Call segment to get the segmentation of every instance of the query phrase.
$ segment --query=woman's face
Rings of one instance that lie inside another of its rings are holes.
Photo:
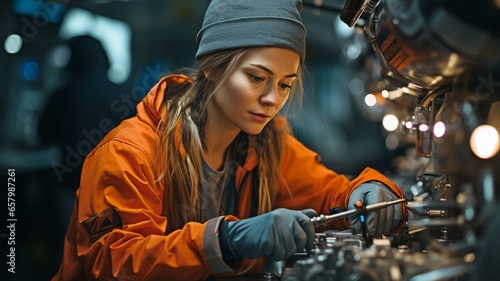
[[[243,55],[225,82],[214,95],[209,105],[211,114],[209,122],[212,129],[215,125],[219,130],[226,130],[239,132],[241,130],[249,134],[258,134],[263,128],[279,111],[288,99],[292,84],[296,78],[300,62],[300,56],[291,50],[271,47],[251,48]]]

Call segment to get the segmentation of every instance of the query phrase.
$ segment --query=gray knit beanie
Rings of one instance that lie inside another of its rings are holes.
[[[196,38],[198,45],[198,50],[196,54],[196,60],[205,55],[224,50],[249,47],[280,47],[292,50],[299,54],[303,62],[305,58],[305,52],[306,30],[301,20],[302,0],[212,0],[205,14],[203,25]]]

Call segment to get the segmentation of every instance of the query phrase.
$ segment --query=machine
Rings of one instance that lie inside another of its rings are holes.
[[[383,97],[386,109],[400,114],[399,138],[413,141],[415,154],[408,156],[428,159],[414,168],[410,184],[402,187],[408,195],[407,204],[410,216],[406,228],[401,233],[368,242],[361,236],[343,232],[317,234],[316,246],[312,254],[299,255],[286,263],[281,274],[281,280],[370,280],[374,281],[425,280],[492,280],[493,276],[500,276],[500,269],[489,266],[499,245],[493,233],[500,228],[496,213],[499,208],[498,195],[500,188],[500,22],[500,0],[467,1],[463,0],[353,0],[346,3],[340,15],[341,20],[351,28],[362,28],[366,39],[378,63],[379,82],[373,92]]]

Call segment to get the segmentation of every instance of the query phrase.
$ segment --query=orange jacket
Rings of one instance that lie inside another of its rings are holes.
[[[258,271],[262,269],[263,258],[256,261],[244,260],[236,271],[223,262],[217,236],[219,222],[223,219],[237,220],[249,217],[251,206],[251,180],[242,181],[245,174],[257,165],[257,157],[250,143],[245,162],[238,166],[235,181],[241,196],[237,208],[239,218],[231,216],[213,218],[204,223],[190,222],[181,229],[165,235],[167,220],[162,214],[163,185],[155,180],[154,159],[157,125],[160,118],[164,91],[168,83],[178,83],[186,80],[186,76],[174,75],[162,79],[137,106],[137,115],[124,121],[109,133],[86,158],[83,166],[80,186],[76,193],[76,201],[65,239],[63,259],[60,269],[52,281],[63,280],[204,280],[211,276],[232,275]],[[330,208],[339,206],[346,210],[349,193],[363,182],[374,180],[382,181],[401,197],[402,193],[397,186],[375,170],[367,168],[355,179],[351,180],[328,169],[320,163],[318,155],[301,144],[296,138],[287,135],[280,168],[288,188],[283,184],[278,187],[276,206],[299,210],[313,207],[318,214],[330,214]],[[344,229],[349,227],[348,220],[337,220],[330,224],[329,228]]]

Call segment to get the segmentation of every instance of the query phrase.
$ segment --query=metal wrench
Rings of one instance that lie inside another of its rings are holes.
[[[313,223],[314,227],[318,227],[318,226],[326,224],[331,221],[342,218],[357,214],[359,210],[354,209],[350,210],[331,215],[324,215],[322,214],[318,216],[310,218]],[[397,200],[386,202],[382,202],[366,206],[366,211],[372,211],[384,208],[395,204],[402,203],[406,202],[406,199],[402,198]]]

